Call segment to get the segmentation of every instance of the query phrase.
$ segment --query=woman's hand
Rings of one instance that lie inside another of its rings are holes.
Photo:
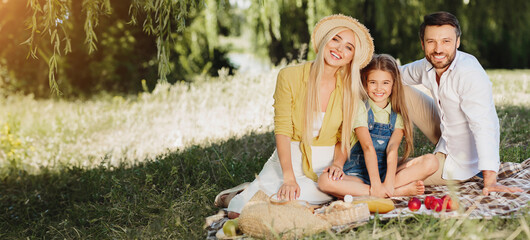
[[[284,181],[284,182],[278,191],[277,194],[278,199],[283,200],[294,200],[300,197],[300,188],[295,179],[290,181]]]
[[[373,196],[383,198],[390,197],[391,194],[390,194],[384,186],[383,184],[372,184],[370,187],[370,196]]]
[[[325,168],[323,172],[328,172],[328,178],[333,181],[340,180],[342,180],[344,176],[344,173],[342,168],[335,164],[334,164],[329,167]]]

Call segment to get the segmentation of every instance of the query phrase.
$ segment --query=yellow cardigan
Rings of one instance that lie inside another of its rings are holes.
[[[314,172],[312,166],[312,157],[311,146],[308,146],[302,142],[302,124],[304,120],[304,115],[305,95],[307,91],[307,83],[309,76],[312,62],[306,62],[306,63],[282,69],[278,75],[273,106],[275,110],[274,123],[275,121],[275,134],[279,134],[289,136],[292,140],[301,142],[300,147],[302,154],[303,170],[305,175],[314,181],[317,181],[317,176]],[[332,93],[328,104],[319,135],[313,139],[312,146],[333,146],[341,139],[342,113],[343,91],[342,80],[338,77],[335,88]]]

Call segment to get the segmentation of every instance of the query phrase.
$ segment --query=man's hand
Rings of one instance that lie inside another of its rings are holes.
[[[483,194],[487,196],[491,192],[520,192],[524,191],[520,188],[516,187],[510,187],[502,185],[497,183],[497,173],[494,171],[487,170],[483,170],[484,183]]]
[[[516,187],[510,187],[499,184],[496,183],[496,184],[485,186],[483,189],[483,194],[487,196],[491,192],[520,192],[524,191],[520,188]]]

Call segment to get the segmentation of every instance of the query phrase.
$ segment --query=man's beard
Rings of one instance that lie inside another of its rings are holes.
[[[436,62],[432,60],[435,59],[434,54],[430,54],[425,56],[429,56],[425,58],[433,65],[435,69],[444,69],[448,67],[454,60],[456,55],[456,48],[455,51],[451,54],[446,55],[446,59],[448,59],[444,62]]]

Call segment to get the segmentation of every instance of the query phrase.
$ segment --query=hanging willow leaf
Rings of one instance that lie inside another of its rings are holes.
[[[186,29],[188,16],[193,11],[195,17],[203,18],[203,27],[201,34],[206,34],[207,48],[209,58],[214,58],[214,50],[218,43],[217,34],[217,6],[226,5],[225,1],[209,0],[132,0],[129,7],[130,23],[143,22],[143,32],[155,36],[156,40],[158,69],[159,80],[165,81],[172,68],[170,57],[171,48],[177,43],[179,35],[174,33],[181,33]],[[42,51],[44,59],[48,59],[49,83],[52,93],[60,93],[56,80],[57,68],[61,54],[67,54],[72,51],[71,40],[68,35],[72,30],[65,26],[72,11],[71,6],[73,0],[28,0],[27,7],[33,11],[30,24],[31,36],[23,43],[29,46],[29,55],[37,59],[37,46],[36,41],[41,37],[51,44],[51,52]],[[98,37],[95,30],[98,26],[100,17],[112,13],[112,8],[109,0],[82,0],[81,5],[84,21],[83,29],[85,33],[85,44],[90,54],[97,50],[98,44]],[[262,15],[275,30],[270,31],[275,38],[280,38],[279,25],[279,12],[275,11],[279,3],[275,1],[263,1],[266,6]],[[204,50],[199,47],[193,47],[191,54],[195,59],[202,57],[199,52]],[[203,67],[198,72],[203,72],[213,64],[203,63]],[[39,36],[38,32],[47,33]],[[274,18],[265,17],[269,15]]]

